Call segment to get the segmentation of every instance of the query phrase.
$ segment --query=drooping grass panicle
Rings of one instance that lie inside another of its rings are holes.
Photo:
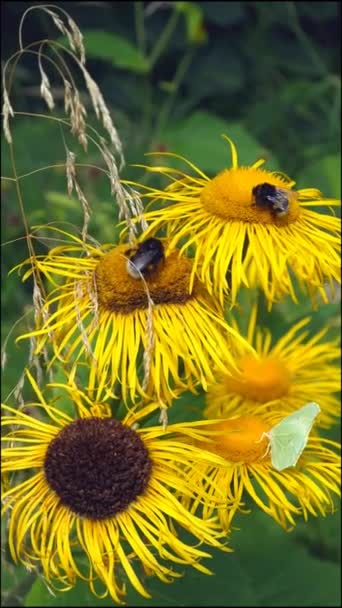
[[[23,14],[19,27],[19,44],[20,50],[24,51],[22,36],[24,22],[29,12],[35,9],[39,9],[50,15],[55,25],[59,31],[67,37],[71,48],[75,54],[79,54],[80,63],[85,63],[85,51],[83,43],[83,36],[76,23],[69,15],[69,14],[60,7],[48,4],[46,5],[40,5],[29,7]],[[53,8],[61,13],[62,13],[67,23],[67,27],[59,15],[55,11],[51,10]]]
[[[17,64],[24,54],[29,53],[38,56],[38,67],[41,79],[40,95],[51,111],[58,106],[56,94],[51,80],[51,76],[47,74],[43,61],[47,63],[62,80],[64,93],[64,110],[70,122],[70,130],[86,152],[90,140],[96,145],[107,167],[112,193],[119,207],[119,217],[127,222],[129,231],[129,241],[133,241],[138,231],[138,226],[133,227],[132,216],[142,216],[143,207],[138,193],[123,186],[120,176],[120,172],[125,164],[120,137],[114,124],[108,107],[100,89],[85,66],[85,51],[82,34],[75,22],[62,7],[46,4],[27,8],[21,19],[19,29],[19,50],[6,61],[3,72],[3,126],[6,140],[11,144],[10,118],[16,115],[10,99],[14,74]],[[70,50],[59,41],[47,39],[36,41],[25,46],[23,40],[24,25],[29,13],[34,9],[40,9],[51,18],[56,27],[67,39]],[[90,206],[71,166],[75,164],[76,153],[68,149],[66,165],[69,195],[73,188],[80,201],[84,214],[84,222],[82,234],[85,240],[90,216]],[[87,111],[85,98],[78,88],[73,76],[74,66],[68,66],[69,58],[81,72],[88,92],[91,106],[105,131],[110,143],[99,133],[87,123]],[[68,124],[62,118],[54,117],[61,125]],[[141,224],[141,231],[146,227],[144,220]]]
[[[51,90],[51,85],[48,77],[46,73],[43,68],[42,64],[41,49],[43,45],[42,44],[39,50],[38,61],[39,70],[42,78],[41,83],[40,92],[42,97],[46,102],[49,109],[53,110],[55,105],[53,97]]]
[[[2,110],[3,114],[3,126],[5,137],[8,143],[12,145],[12,137],[11,132],[9,126],[9,118],[14,116],[14,112],[10,102],[8,94],[4,83],[3,92],[3,106]]]

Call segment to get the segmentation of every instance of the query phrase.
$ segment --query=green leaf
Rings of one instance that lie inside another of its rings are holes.
[[[21,606],[23,599],[28,591],[31,587],[34,581],[34,576],[27,571],[24,567],[13,563],[9,549],[8,541],[6,541],[8,521],[8,513],[2,518],[1,525],[1,529],[2,545],[1,549],[2,553],[1,560],[1,607]]]
[[[202,574],[190,567],[183,567],[184,577],[167,585],[150,576],[144,582],[153,598],[146,600],[132,589],[131,584],[127,583],[127,606],[134,606],[224,606],[231,607],[242,606],[257,607],[336,606],[340,605],[340,570],[337,564],[325,559],[300,540],[300,536],[285,532],[268,516],[255,507],[251,514],[237,516],[228,544],[234,549],[234,553],[225,553],[217,550],[209,549],[212,559],[203,560],[213,573],[212,577]],[[26,597],[25,606],[98,606],[112,604],[111,600],[99,600],[92,595],[86,583],[79,581],[71,591],[57,594],[53,598],[41,580],[36,581]],[[338,536],[337,518],[330,518],[333,529],[330,533]],[[313,527],[316,520],[311,519],[301,527],[305,530]],[[185,533],[179,535],[183,541]]]
[[[341,158],[337,155],[328,155],[308,166],[302,173],[297,185],[303,188],[312,187],[320,189],[324,196],[340,198],[341,196]],[[317,210],[320,208],[314,208]]]
[[[19,606],[23,605],[23,600],[28,591],[32,586],[35,577],[31,574],[28,574],[24,567],[19,567],[7,562],[3,559],[2,563],[1,574],[1,604],[2,608],[8,607]]]
[[[26,596],[25,602],[23,605],[26,607],[48,607],[64,608],[84,606],[89,606],[93,607],[98,606],[108,606],[109,602],[108,598],[103,600],[99,599],[92,594],[87,584],[79,580],[71,590],[67,592],[53,592],[53,596],[41,578],[37,578]],[[111,600],[111,605],[115,605]]]
[[[296,526],[295,535],[299,542],[307,548],[308,552],[314,555],[319,556],[324,560],[339,564],[341,560],[341,512],[337,512],[324,518],[318,518],[312,521],[312,525],[308,526],[304,521]],[[329,436],[329,439],[335,439],[334,437]],[[338,442],[341,438],[336,438]]]
[[[147,73],[149,68],[148,62],[145,58],[135,46],[127,40],[119,35],[101,31],[88,30],[83,31],[86,54],[90,57],[102,59],[110,61],[116,67],[133,71],[139,73]]]
[[[49,205],[53,206],[59,209],[65,209],[68,211],[71,209],[75,210],[79,210],[80,206],[79,202],[76,198],[60,192],[52,191],[48,191],[44,194]]]
[[[231,157],[229,145],[221,136],[225,133],[236,145],[240,164],[252,163],[265,152],[255,139],[247,132],[241,123],[229,123],[211,113],[203,111],[194,112],[188,119],[172,124],[163,134],[161,144],[165,145],[169,151],[182,155],[199,167],[203,171],[214,174],[231,165]],[[171,158],[166,161],[171,164]]]
[[[185,84],[187,88],[188,95],[197,101],[204,99],[220,100],[220,95],[224,99],[240,90],[245,83],[245,71],[240,55],[232,45],[230,40],[224,40],[218,40],[214,46],[203,49],[198,53],[194,59]]]
[[[128,591],[128,606],[228,606],[270,607],[279,606],[340,606],[340,571],[338,565],[312,557],[290,533],[286,533],[262,512],[255,510],[252,514],[239,517],[240,530],[235,528],[230,537],[230,544],[234,549],[234,553],[228,554],[215,550],[209,550],[213,557],[206,565],[215,573],[211,578],[188,568],[184,573],[184,578],[167,587],[156,581],[151,583],[152,600],[145,600],[132,591]]]
[[[338,565],[311,556],[296,540],[291,533],[287,533],[275,524],[269,520],[268,516],[261,512],[256,512],[255,515],[244,517],[241,531],[234,536],[234,544],[244,567],[249,576],[257,602],[257,606],[329,606],[340,605],[340,571]],[[307,526],[312,526],[314,522],[310,520]]]
[[[191,2],[183,2],[179,1],[174,3],[177,12],[183,13],[186,21],[187,38],[189,42],[201,43],[206,40],[206,35],[205,31],[203,27],[203,12],[199,5],[195,3]]]
[[[205,560],[205,564],[213,572],[211,576],[203,574],[189,567],[183,569],[184,577],[167,586],[151,580],[150,585],[152,599],[146,600],[130,589],[127,598],[127,606],[174,606],[180,607],[201,606],[247,606],[251,607],[258,606],[248,579],[248,573],[245,572],[240,560],[231,554],[220,552],[216,550],[209,550],[213,557],[209,560]]]
[[[76,406],[67,392],[67,391],[59,387],[49,387],[49,394],[51,397],[47,399],[53,403],[53,406],[57,409],[74,418],[76,413]],[[68,380],[68,375],[61,365],[57,363],[54,367],[53,383],[60,384],[67,384]]]

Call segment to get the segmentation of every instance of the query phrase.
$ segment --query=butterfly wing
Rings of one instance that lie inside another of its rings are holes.
[[[318,404],[314,402],[310,402],[300,408],[291,414],[287,416],[279,423],[272,428],[275,428],[281,424],[286,421],[294,421],[299,422],[304,425],[307,425],[310,431],[314,421],[316,417],[320,412],[320,408]]]
[[[291,466],[295,466],[301,454],[305,448],[313,423],[320,410],[318,404],[312,402],[307,404],[295,412],[286,417],[272,428],[270,432],[271,454],[271,459],[272,465],[276,470],[280,471]]]

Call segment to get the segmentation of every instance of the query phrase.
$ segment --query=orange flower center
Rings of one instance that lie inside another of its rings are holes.
[[[195,281],[193,290],[189,294],[189,288],[192,264],[190,260],[179,255],[178,251],[171,252],[160,266],[143,280],[134,278],[127,272],[127,260],[130,249],[129,245],[120,245],[105,255],[99,262],[95,270],[96,285],[98,301],[106,310],[127,314],[137,309],[144,309],[148,307],[147,288],[150,297],[155,305],[160,304],[181,304],[196,296],[199,288],[199,284]]]
[[[240,395],[245,398],[262,403],[281,398],[288,394],[291,384],[291,379],[290,374],[284,363],[280,360],[274,357],[267,357],[262,359],[258,359],[251,355],[246,355],[239,361],[240,374],[235,376],[225,376],[225,384],[228,392],[232,392]]]
[[[203,189],[201,193],[201,201],[203,206],[208,212],[226,220],[236,220],[266,224],[287,225],[295,221],[300,213],[300,207],[297,198],[297,194],[291,190],[292,183],[277,175],[259,168],[247,167],[239,167],[224,170],[209,182]],[[252,189],[263,183],[267,183],[278,188],[285,190],[287,194],[289,205],[287,213],[283,216],[277,216],[269,206],[262,206],[256,205]]]
[[[214,425],[210,425],[210,429],[217,431],[222,431],[222,436],[221,434],[214,436],[215,447],[208,448],[226,459],[233,462],[239,462],[250,463],[262,460],[266,455],[269,442],[268,438],[262,434],[269,432],[271,427],[264,421],[257,417],[247,415],[231,420],[223,420]]]

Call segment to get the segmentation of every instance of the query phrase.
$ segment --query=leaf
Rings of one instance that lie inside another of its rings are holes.
[[[187,34],[187,38],[189,42],[202,43],[206,41],[206,33],[203,26],[203,12],[200,6],[193,2],[184,2],[177,1],[175,4],[175,10],[183,14],[185,18]]]
[[[53,592],[54,595],[49,591],[42,579],[37,578],[31,588],[26,597],[24,605],[26,607],[49,607],[64,608],[84,606],[89,606],[93,607],[98,606],[108,606],[109,602],[108,598],[103,600],[99,599],[92,594],[87,584],[79,580],[71,590],[67,592]],[[112,601],[110,605],[115,605]]]
[[[221,551],[209,549],[213,557],[203,561],[215,573],[211,576],[202,574],[190,567],[183,567],[184,577],[167,585],[150,576],[144,582],[153,597],[147,600],[134,591],[128,582],[127,606],[186,606],[224,606],[231,607],[242,606],[257,607],[336,606],[340,605],[340,570],[337,564],[309,554],[308,550],[298,542],[298,537],[284,531],[268,516],[256,509],[249,515],[240,515],[235,521],[234,529],[230,535],[229,544],[234,549],[234,553],[225,553]],[[112,604],[111,599],[99,600],[92,595],[86,583],[78,581],[75,587],[70,591],[52,597],[41,580],[36,580],[25,601],[25,606],[102,606]],[[309,520],[305,527],[312,527],[314,520]],[[336,520],[332,523],[337,531]],[[184,533],[179,536],[184,540]]]
[[[86,30],[83,31],[86,54],[91,57],[108,60],[116,67],[133,71],[139,73],[147,73],[149,69],[148,62],[136,47],[126,39],[117,34],[110,33],[102,31]]]
[[[240,164],[248,164],[253,162],[265,152],[255,139],[247,132],[241,123],[229,123],[211,113],[203,111],[194,112],[189,118],[173,124],[163,133],[161,144],[166,146],[169,151],[182,155],[206,172],[215,174],[231,165],[230,147],[222,137],[223,133],[231,138],[237,147]],[[171,164],[171,158],[166,161]]]
[[[51,395],[51,402],[55,408],[61,411],[66,414],[72,418],[74,418],[77,411],[77,409],[68,392],[59,387],[49,387],[49,395]],[[68,380],[68,375],[60,364],[55,364],[54,370],[53,383],[60,384],[67,384]],[[50,403],[50,396],[48,400]]]
[[[146,600],[140,597],[133,591],[129,591],[127,599],[127,606],[175,606],[179,607],[202,606],[247,606],[252,607],[257,606],[253,592],[249,583],[248,576],[240,562],[235,556],[215,550],[208,550],[214,556],[209,560],[205,560],[206,566],[214,573],[210,576],[203,574],[189,567],[184,568],[184,577],[167,586],[155,581],[150,583],[151,591],[153,583],[152,600]]]
[[[339,581],[340,574],[338,566],[310,556],[304,548],[298,544],[290,534],[285,532],[263,513],[256,510],[253,514],[239,517],[240,530],[235,529],[231,535],[229,544],[234,547],[235,552],[231,554],[210,550],[214,558],[205,564],[215,573],[212,577],[202,575],[191,569],[185,570],[184,578],[168,587],[157,582],[153,583],[153,599],[146,601],[130,590],[128,597],[128,606],[225,606],[229,607],[238,606],[260,607],[273,606],[330,606],[339,605],[340,586]]]
[[[181,394],[179,398],[174,400],[171,407],[168,411],[168,419],[170,424],[200,420],[204,417],[202,413],[205,405],[205,397],[206,393],[199,387],[197,387],[198,394],[191,393],[190,391],[186,391]],[[156,424],[158,424],[157,420]]]
[[[338,566],[312,556],[301,546],[297,544],[291,533],[287,533],[275,524],[270,525],[269,518],[261,511],[252,516],[245,517],[240,534],[235,536],[236,551],[240,553],[242,563],[249,576],[259,606],[329,606],[340,605],[340,572]],[[315,523],[311,520],[306,525],[311,526]]]
[[[313,163],[306,168],[302,173],[298,181],[298,187],[314,187],[320,189],[325,197],[333,197],[340,198],[341,194],[341,158],[337,155],[328,155]],[[315,208],[317,211],[319,208]]]
[[[53,206],[59,209],[66,209],[67,211],[71,209],[75,210],[79,210],[80,204],[76,197],[73,197],[63,193],[54,191],[48,191],[44,194],[49,205]]]
[[[24,567],[13,566],[13,563],[9,563],[4,560],[2,561],[1,592],[1,606],[4,607],[22,606],[23,599],[32,586],[34,579],[33,574],[28,574]]]
[[[220,95],[228,96],[240,90],[245,83],[245,71],[240,55],[232,45],[230,40],[223,39],[216,42],[214,46],[203,49],[198,53],[194,59],[190,70],[187,77],[186,84],[188,95],[198,101],[204,98],[211,98],[216,99]]]
[[[336,328],[340,326],[341,317],[339,284],[335,283],[333,293],[328,285],[325,289],[329,299],[329,303],[324,303],[318,295],[316,299],[318,308],[313,308],[311,300],[301,291],[298,281],[294,275],[293,281],[295,292],[298,297],[298,304],[295,303],[290,296],[286,296],[278,303],[273,306],[271,311],[268,311],[266,301],[262,297],[259,307],[259,320],[261,324],[270,328],[275,339],[278,338],[291,326],[306,316],[310,316],[311,320],[309,328],[311,333],[317,333],[324,327],[329,327],[332,334],[336,332]]]
[[[337,512],[324,518],[318,518],[313,521],[311,526],[307,526],[304,522],[296,526],[295,535],[299,542],[307,548],[308,552],[314,555],[319,556],[324,560],[339,564],[341,560],[341,513]],[[328,436],[329,439],[340,441],[340,437]]]

